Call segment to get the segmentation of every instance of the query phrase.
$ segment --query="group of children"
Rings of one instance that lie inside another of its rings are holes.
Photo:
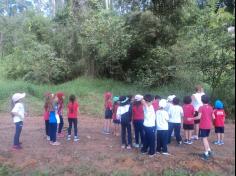
[[[143,155],[147,153],[151,158],[157,154],[169,155],[168,150],[168,146],[171,142],[171,139],[174,134],[178,145],[185,144],[189,145],[193,144],[193,140],[202,139],[205,151],[203,155],[201,155],[202,159],[207,160],[213,155],[208,140],[212,126],[212,122],[214,123],[217,139],[213,144],[220,145],[224,145],[224,131],[225,113],[223,103],[219,100],[215,101],[214,109],[210,104],[210,99],[204,92],[202,86],[196,86],[196,93],[191,96],[187,96],[183,98],[183,106],[180,105],[180,99],[174,95],[169,96],[166,100],[158,96],[155,97],[149,94],[144,95],[112,97],[112,93],[108,92],[104,93],[105,107],[105,122],[103,132],[105,134],[110,134],[112,131],[115,136],[119,136],[119,127],[121,130],[121,148],[130,150],[133,147],[140,148]],[[132,126],[133,124],[135,140],[134,145],[132,142]],[[182,139],[181,132],[182,125],[184,130],[185,139]],[[111,120],[113,120],[113,131],[111,127]],[[195,135],[192,134],[195,129]]]
[[[47,93],[45,94],[44,113],[43,118],[44,116],[45,126],[45,131],[47,140],[50,141],[50,144],[56,146],[60,145],[61,144],[57,141],[57,137],[62,138],[65,136],[62,131],[64,124],[63,114],[65,94],[62,92],[55,93],[57,94]],[[22,130],[24,117],[25,117],[25,112],[23,100],[27,94],[23,93],[17,93],[12,96],[12,109],[11,111],[12,117],[16,127],[13,146],[13,149],[16,150],[22,149],[22,144],[20,141],[20,135]],[[69,126],[68,130],[67,139],[69,142],[71,139],[71,132],[73,126],[74,128],[74,140],[75,142],[79,141],[78,130],[78,126],[77,128],[78,123],[79,105],[76,99],[75,95],[70,95],[69,98],[69,102],[67,106],[67,114]]]
[[[212,151],[209,144],[208,139],[211,129],[213,120],[215,128],[215,132],[217,135],[217,139],[213,144],[220,145],[224,145],[224,130],[225,114],[223,104],[220,100],[216,100],[214,108],[210,105],[210,99],[204,92],[202,86],[196,86],[196,93],[191,96],[187,96],[183,98],[183,106],[180,105],[180,99],[174,95],[169,96],[166,100],[158,96],[153,97],[151,94],[144,95],[112,97],[112,93],[108,92],[104,93],[105,105],[105,122],[103,131],[106,135],[111,133],[111,120],[113,120],[113,133],[116,137],[121,135],[121,144],[122,149],[140,148],[143,154],[147,153],[151,157],[157,154],[169,155],[168,150],[168,146],[171,142],[171,139],[174,134],[178,145],[184,144],[193,145],[193,140],[197,140],[200,136],[203,141],[205,151],[202,157],[204,160],[208,160],[212,155]],[[44,113],[45,129],[47,139],[50,143],[52,145],[56,146],[61,144],[57,141],[57,137],[63,137],[65,136],[62,131],[64,125],[63,114],[65,96],[63,92],[59,92],[55,94],[47,93],[45,95]],[[22,148],[22,143],[19,141],[25,115],[23,100],[26,95],[25,93],[15,93],[12,98],[12,107],[11,114],[16,127],[13,149],[17,150]],[[78,130],[78,123],[79,105],[76,99],[75,95],[69,95],[69,102],[67,105],[67,114],[69,126],[67,132],[67,140],[71,141],[71,135],[72,125],[74,128],[74,140],[75,142],[79,141]],[[135,135],[135,140],[134,145],[132,142],[132,123]],[[181,134],[181,129],[182,125],[184,130],[185,138],[183,141]],[[195,129],[195,135],[192,134]]]

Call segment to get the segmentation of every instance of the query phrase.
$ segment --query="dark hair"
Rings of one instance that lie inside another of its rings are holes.
[[[128,104],[130,104],[129,98],[125,96],[122,96],[119,98],[120,104],[121,106],[124,106]],[[126,102],[125,100],[127,100]],[[125,101],[125,102],[124,102]]]
[[[210,100],[209,96],[205,95],[204,94],[201,98],[202,103],[204,104],[208,104],[210,101]]]
[[[147,94],[144,96],[144,100],[147,102],[151,102],[155,99],[154,98],[151,94]]]
[[[184,104],[191,104],[192,103],[192,99],[191,96],[185,96],[183,100]]]
[[[73,95],[70,95],[69,100],[70,102],[74,103],[76,99],[75,95],[71,94]]]
[[[173,104],[175,105],[179,105],[180,103],[180,99],[176,97],[173,99]]]
[[[162,99],[162,97],[158,95],[156,95],[155,97],[156,101],[158,98],[158,100]]]
[[[133,105],[137,107],[141,105],[142,104],[141,101],[135,101],[134,100]]]

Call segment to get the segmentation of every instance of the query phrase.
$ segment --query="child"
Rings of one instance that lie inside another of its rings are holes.
[[[45,128],[46,136],[48,141],[50,141],[49,126],[49,115],[50,111],[49,113],[50,99],[51,101],[50,97],[51,95],[50,93],[46,93],[45,96],[44,110],[44,114]]]
[[[153,100],[154,99],[152,95],[147,94],[147,96],[146,94],[143,101],[142,99],[142,103],[144,107],[144,124],[143,122],[144,128],[144,145],[141,151],[144,154],[148,152],[148,154],[151,158],[152,157],[155,155],[155,139],[156,121],[156,117],[154,108],[152,104]],[[148,150],[149,148],[149,152]]]
[[[105,105],[105,117],[104,128],[103,130],[104,134],[110,134],[110,128],[112,116],[112,94],[110,92],[106,92],[104,95],[105,102],[104,107]]]
[[[173,130],[176,138],[177,143],[180,145],[182,144],[182,138],[180,133],[181,129],[181,120],[183,116],[183,110],[181,106],[179,105],[180,101],[179,98],[175,97],[173,100],[173,105],[170,107],[169,112],[169,135],[168,142],[170,145],[171,141],[171,136],[173,132]]]
[[[215,145],[224,145],[224,130],[225,116],[226,116],[225,114],[224,107],[223,103],[219,100],[218,99],[215,103],[215,109],[213,115],[214,122],[215,128],[215,132],[217,135],[217,141],[214,142]]]
[[[117,120],[118,118],[121,122],[121,127],[122,145],[122,149],[125,149],[127,147],[128,150],[131,150],[132,148],[132,134],[131,129],[132,111],[131,106],[128,98],[124,96],[123,96],[121,97],[120,98],[120,105],[117,110]],[[128,135],[128,136],[126,136],[126,131]],[[128,137],[128,144],[127,141],[127,137]]]
[[[56,117],[58,117],[57,111],[58,113],[58,100],[57,96],[56,96],[53,94],[52,93],[50,97],[49,112],[49,128],[50,140],[50,144],[54,146],[57,146],[61,144],[58,142],[57,141],[57,126],[60,122],[60,119]]]
[[[159,100],[162,98],[160,96],[156,95],[153,102],[153,105],[155,112],[159,109]]]
[[[143,96],[141,95],[136,95],[135,98],[132,108],[132,115],[133,123],[135,134],[135,142],[134,146],[135,148],[139,148],[142,144],[143,147],[143,141],[144,134],[143,130],[144,116],[143,106],[141,102],[141,101],[143,98]],[[139,139],[141,139],[141,144],[140,146]]]
[[[64,125],[63,114],[64,102],[65,96],[63,92],[58,92],[56,95],[58,99],[58,114],[60,118],[60,122],[58,130],[58,136],[59,138],[63,138],[64,137],[64,133],[63,135],[62,130]]]
[[[202,96],[205,95],[204,91],[201,85],[197,85],[195,88],[196,93],[192,95],[192,103],[194,107],[195,111],[195,113],[194,117],[198,117],[199,112],[199,108],[203,105],[201,99]],[[200,120],[196,120],[194,121],[195,135],[191,137],[193,138],[191,139],[198,140],[199,128],[199,126]]]
[[[12,101],[14,106],[11,112],[13,118],[13,122],[15,123],[16,128],[14,138],[13,149],[16,150],[22,149],[21,143],[19,139],[20,139],[20,137],[23,125],[23,121],[25,116],[25,112],[24,105],[22,99],[25,98],[26,94],[24,93],[17,93],[12,96]]]
[[[113,100],[114,104],[113,102],[113,109],[112,111],[113,115],[112,115],[114,127],[113,134],[115,136],[119,136],[119,128],[120,122],[117,118],[117,110],[119,106],[119,97],[114,97]]]
[[[68,134],[67,140],[69,141],[71,140],[71,136],[72,124],[74,125],[74,142],[80,141],[79,140],[78,134],[78,130],[77,123],[78,125],[78,120],[79,106],[78,101],[77,103],[75,95],[70,95],[69,100],[69,102],[67,106],[68,122],[69,123]]]
[[[163,99],[159,101],[159,109],[156,113],[156,117],[157,133],[157,147],[156,151],[158,154],[161,153],[164,155],[169,155],[168,150],[167,143],[168,145],[168,124],[169,116],[165,109],[167,105],[167,101]]]
[[[201,99],[203,104],[204,105],[199,108],[199,115],[194,119],[196,120],[200,119],[200,123],[199,127],[200,127],[199,133],[199,137],[201,137],[203,141],[205,151],[202,157],[203,160],[207,160],[212,156],[212,152],[208,141],[208,137],[209,137],[212,124],[213,111],[213,107],[210,105],[209,104],[210,100],[208,96],[207,95],[203,95]]]
[[[192,139],[192,132],[194,129],[194,111],[195,113],[193,105],[191,104],[192,102],[191,96],[186,96],[187,97],[184,97],[183,101],[184,103],[183,107],[184,119],[183,126],[185,134],[185,138],[184,142],[185,144],[189,144],[189,145],[193,144]]]

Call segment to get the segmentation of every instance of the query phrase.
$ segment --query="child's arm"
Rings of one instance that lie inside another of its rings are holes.
[[[199,112],[198,116],[193,119],[195,120],[200,120],[202,115],[203,114]]]

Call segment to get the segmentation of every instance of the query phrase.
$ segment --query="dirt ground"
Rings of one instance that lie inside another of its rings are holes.
[[[135,148],[131,151],[121,150],[120,145],[120,138],[102,134],[101,131],[103,124],[103,120],[98,118],[81,116],[79,120],[79,131],[81,140],[77,143],[73,142],[67,142],[65,138],[59,139],[62,144],[59,146],[51,146],[45,138],[44,131],[44,122],[42,117],[29,117],[25,120],[22,134],[23,150],[17,152],[11,150],[12,141],[14,130],[14,124],[8,114],[0,114],[1,121],[0,124],[0,164],[9,166],[17,170],[20,175],[30,175],[37,172],[44,173],[49,173],[49,175],[66,175],[70,176],[77,175],[109,175],[121,171],[126,171],[134,175],[141,175],[149,173],[161,173],[164,169],[186,170],[193,173],[201,171],[206,172],[212,172],[224,175],[235,175],[235,125],[231,124],[226,126],[226,137],[224,146],[219,146],[211,145],[215,153],[215,158],[207,162],[200,160],[198,154],[203,151],[202,142],[197,140],[192,146],[185,145],[177,146],[174,141],[169,147],[169,151],[172,155],[167,157],[159,155],[153,158],[140,154]],[[213,130],[210,139],[211,143],[215,137]],[[65,129],[68,125],[66,118]]]

